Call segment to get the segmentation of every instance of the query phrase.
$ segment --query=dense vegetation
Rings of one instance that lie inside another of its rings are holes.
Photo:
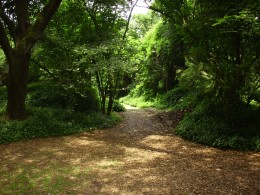
[[[141,107],[151,106],[179,111],[187,110],[186,115],[174,131],[178,135],[191,140],[213,146],[228,148],[260,150],[259,134],[260,124],[260,66],[259,62],[260,44],[259,6],[256,1],[237,0],[233,1],[185,0],[155,0],[152,4],[148,4],[150,11],[146,14],[139,14],[132,16],[132,10],[138,1],[125,0],[107,1],[108,0],[81,1],[69,0],[44,2],[32,0],[22,6],[18,1],[10,1],[0,0],[0,60],[0,104],[2,117],[0,121],[0,144],[26,138],[68,134],[94,128],[112,125],[118,120],[112,113],[113,109],[119,111],[125,110],[116,99],[123,97],[119,101]]]
[[[168,108],[181,111],[190,110],[174,131],[177,134],[191,140],[213,146],[227,148],[250,149],[260,150],[259,132],[260,128],[260,111],[259,107],[260,87],[259,40],[260,36],[259,25],[259,7],[255,1],[210,1],[156,0],[150,8],[162,17],[154,22],[154,26],[138,38],[142,43],[139,49],[142,64],[138,73],[136,83],[128,96],[120,100],[126,103],[142,107],[153,106],[160,108]],[[154,18],[150,17],[143,21],[139,19],[135,20],[143,25]]]

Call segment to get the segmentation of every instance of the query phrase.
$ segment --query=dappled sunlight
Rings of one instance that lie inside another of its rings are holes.
[[[123,104],[126,109],[129,110],[140,110],[140,108],[131,106],[126,104]]]
[[[161,152],[157,152],[150,150],[145,149],[135,148],[126,147],[125,150],[125,161],[128,162],[132,163],[133,162],[137,162],[139,163],[153,161],[154,159],[166,157],[167,153]]]
[[[87,140],[85,139],[76,139],[72,140],[68,143],[66,144],[68,144],[72,147],[86,146],[95,147],[100,147],[105,145],[106,143],[102,141]]]
[[[213,155],[217,153],[217,150],[213,148],[207,148],[206,146],[202,148],[197,148],[194,152],[194,153],[198,154]]]
[[[113,167],[122,165],[123,163],[122,162],[106,159],[104,159],[100,161],[96,164],[96,166],[105,168],[109,167]]]
[[[174,140],[174,138],[170,136],[155,135],[151,135],[144,138],[144,139],[139,142],[143,144],[146,146],[148,146],[152,148],[157,149],[168,151],[170,151],[174,149],[175,148],[180,146],[180,143],[178,141]]]
[[[185,194],[237,194],[242,193],[257,194],[259,190],[260,153],[254,152],[240,152],[229,150],[221,150],[208,147],[186,141],[169,133],[166,127],[154,120],[154,111],[133,109],[124,113],[125,119],[122,123],[114,128],[98,130],[91,133],[85,133],[62,137],[31,140],[4,145],[0,145],[0,189],[8,194]]]

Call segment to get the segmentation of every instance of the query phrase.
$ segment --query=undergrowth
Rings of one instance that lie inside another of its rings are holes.
[[[212,99],[207,99],[206,97],[200,96],[201,93],[195,90],[191,91],[187,91],[180,88],[176,88],[162,95],[153,98],[149,96],[137,94],[140,95],[131,94],[119,100],[123,103],[138,107],[154,107],[158,109],[168,109],[173,110],[176,112],[184,110],[188,108],[191,112],[186,113],[183,119],[179,123],[177,127],[173,130],[175,134],[192,141],[206,145],[219,148],[243,150],[253,150],[260,151],[260,122],[259,124],[260,114],[259,107],[253,106],[249,108],[244,107],[244,110],[238,113],[233,113],[232,117],[236,121],[231,122],[224,119],[223,114],[225,114],[219,110],[219,104]]]
[[[122,104],[117,100],[115,100],[113,104],[113,111],[118,112],[122,112],[126,111],[126,109],[123,104]]]
[[[15,141],[28,139],[38,137],[42,137],[61,136],[93,130],[99,128],[103,128],[110,127],[114,125],[120,121],[120,118],[116,114],[112,114],[112,116],[108,117],[99,113],[91,113],[87,114],[81,113],[76,113],[73,111],[66,109],[43,108],[31,107],[28,110],[29,117],[23,121],[11,121],[5,120],[3,116],[4,112],[4,109],[1,110],[0,127],[0,144],[4,144],[9,143]]]
[[[154,99],[146,100],[146,98],[142,96],[138,97],[131,97],[127,96],[122,98],[121,97],[120,102],[134,107],[144,108],[151,107],[156,107],[156,101]]]
[[[72,91],[67,90],[57,85],[46,82],[40,83],[33,83],[28,86],[28,92],[26,100],[28,118],[23,121],[12,121],[6,120],[4,116],[5,112],[5,108],[7,101],[6,87],[0,87],[0,144],[6,144],[15,141],[28,139],[38,137],[43,137],[60,136],[94,130],[94,129],[110,127],[114,125],[120,121],[119,116],[114,113],[109,117],[101,114],[99,111],[98,101],[95,90],[87,88],[83,97],[81,95]],[[124,109],[119,103],[115,106],[115,110],[120,111]]]
[[[192,141],[210,146],[227,149],[248,150],[253,150],[260,151],[260,131],[259,133],[260,126],[259,122],[260,114],[259,110],[250,109],[246,111],[240,113],[235,116],[236,120],[232,121],[228,121],[223,118],[223,113],[214,111],[219,109],[215,107],[218,105],[213,105],[206,101],[202,101],[194,107],[192,112],[186,114],[184,118],[174,130],[175,134]]]

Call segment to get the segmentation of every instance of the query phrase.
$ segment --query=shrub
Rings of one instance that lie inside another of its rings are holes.
[[[209,101],[203,101],[197,105],[193,112],[186,114],[183,120],[179,124],[175,130],[174,130],[176,134],[193,141],[211,146],[222,148],[230,148],[242,150],[260,150],[259,136],[260,138],[259,129],[260,127],[258,122],[260,115],[259,111],[252,111],[245,114],[240,114],[240,123],[235,126],[230,124],[221,117],[221,115],[217,115],[211,110],[216,110],[215,107],[216,105],[209,104]]]
[[[110,117],[97,113],[86,114],[82,113],[76,113],[70,110],[66,109],[40,108],[29,108],[28,112],[30,116],[24,121],[7,121],[3,119],[0,120],[0,144],[8,143],[14,141],[28,139],[36,137],[45,137],[67,135],[80,132],[93,130],[93,129],[109,127],[116,124],[120,120],[115,114]]]
[[[59,86],[49,82],[44,82],[46,83],[33,83],[28,85],[28,90],[27,99],[26,101],[28,106],[40,107],[59,108],[63,108],[67,107],[66,103],[66,99],[64,95],[64,89]]]
[[[168,107],[171,107],[176,105],[187,93],[187,91],[181,88],[178,88],[178,87],[174,89],[169,91],[165,94],[162,96],[162,100],[163,104],[164,104]]]
[[[48,82],[44,82],[40,83],[34,83],[29,85],[28,88],[27,104],[30,106],[37,107],[62,108],[68,108],[73,110],[77,112],[90,112],[99,110],[99,103],[97,93],[93,88],[87,87],[83,90],[85,94],[81,94],[74,89],[66,88],[56,84]]]
[[[126,110],[127,109],[123,106],[125,105],[122,105],[119,101],[115,100],[113,106],[113,111],[118,112],[122,112]]]

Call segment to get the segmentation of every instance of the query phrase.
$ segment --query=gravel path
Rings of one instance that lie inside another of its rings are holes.
[[[217,194],[245,194],[256,195],[260,194],[260,153],[254,152],[241,152],[229,150],[221,150],[208,147],[186,141],[170,133],[170,128],[158,120],[157,111],[149,109],[136,109],[129,107],[127,111],[122,114],[124,118],[123,122],[114,128],[96,131],[91,133],[86,133],[63,137],[43,139],[37,139],[4,145],[0,145],[0,194],[127,194],[152,194],[156,195],[181,194]]]

